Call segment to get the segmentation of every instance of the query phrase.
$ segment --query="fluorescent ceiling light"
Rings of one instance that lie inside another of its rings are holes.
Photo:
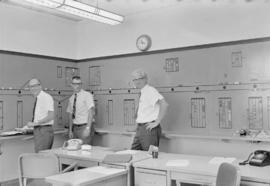
[[[73,0],[24,0],[27,2],[43,6],[61,11],[68,13],[85,18],[91,19],[100,22],[108,24],[115,25],[122,23],[124,19],[123,16],[118,15],[98,8],[98,7],[93,6],[86,4]]]

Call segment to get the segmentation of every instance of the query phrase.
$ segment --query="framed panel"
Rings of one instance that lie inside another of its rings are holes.
[[[267,108],[268,122],[268,129],[270,129],[270,97],[267,97]]]
[[[22,128],[23,126],[23,101],[22,100],[18,100],[17,103],[17,126],[18,128]]]
[[[101,85],[101,75],[100,66],[90,66],[89,69],[89,85],[92,86],[97,86]]]
[[[124,121],[124,125],[135,125],[135,100],[133,99],[124,99],[123,101]]]
[[[113,100],[108,100],[107,105],[107,117],[108,125],[113,125]]]
[[[262,97],[249,97],[248,100],[248,115],[249,125],[249,129],[262,129],[263,127],[263,112]]]
[[[62,78],[62,66],[57,66],[57,78]]]
[[[219,110],[219,128],[224,129],[231,129],[232,127],[232,99],[229,97],[225,97],[223,98],[218,98]]]
[[[166,58],[165,61],[165,67],[164,67],[166,72],[179,72],[179,58],[177,57],[175,58]]]
[[[4,115],[3,114],[4,112],[3,111],[4,107],[3,109],[4,106],[4,102],[0,100],[0,130],[3,130],[4,126],[3,119]]]
[[[63,112],[62,105],[60,104],[58,104],[57,109],[57,123],[58,125],[62,125],[63,123]]]
[[[191,127],[194,128],[206,128],[206,111],[205,98],[191,98]]]

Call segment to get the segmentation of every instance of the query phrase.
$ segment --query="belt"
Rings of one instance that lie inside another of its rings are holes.
[[[136,123],[141,126],[147,124],[148,123],[152,123],[156,121],[154,120],[150,122],[140,123]]]
[[[83,123],[85,124],[73,124],[73,126],[80,127],[84,126],[88,123]]]
[[[36,125],[38,126],[34,126],[34,128],[43,127],[52,127],[52,125]]]

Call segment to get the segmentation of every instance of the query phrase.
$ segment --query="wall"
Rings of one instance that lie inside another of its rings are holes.
[[[197,154],[234,156],[242,158],[246,157],[250,151],[259,148],[269,148],[267,143],[257,143],[235,140],[222,140],[223,135],[225,139],[237,136],[236,131],[242,129],[252,129],[256,131],[264,130],[269,132],[270,126],[269,98],[270,92],[269,80],[270,76],[269,62],[270,58],[268,51],[270,47],[269,38],[202,46],[162,52],[142,55],[128,55],[112,58],[104,58],[78,63],[84,81],[90,84],[89,75],[89,67],[99,66],[101,85],[89,86],[95,95],[98,113],[96,118],[98,128],[103,130],[105,134],[97,137],[102,141],[96,141],[97,144],[119,146],[121,139],[125,139],[124,147],[129,148],[132,141],[132,136],[128,136],[128,132],[135,129],[135,124],[125,123],[126,109],[125,100],[132,100],[137,107],[138,90],[133,89],[130,74],[135,68],[143,68],[148,72],[150,84],[158,88],[170,105],[166,116],[162,123],[163,130],[168,134],[180,134],[181,138],[168,135],[162,139],[161,149],[165,151]],[[166,59],[178,58],[179,71],[173,72],[166,72]],[[206,101],[202,108],[192,109],[191,99],[202,98]],[[221,108],[219,98],[230,98],[231,102]],[[193,120],[198,120],[196,125],[192,126]],[[191,116],[196,115],[200,111],[201,116]],[[259,99],[255,103],[253,99]]]
[[[68,59],[47,58],[31,55],[24,55],[17,53],[2,52],[0,55],[0,93],[0,99],[3,103],[3,126],[0,130],[9,130],[18,127],[18,116],[22,117],[22,121],[21,125],[25,125],[32,117],[32,111],[34,100],[26,86],[28,80],[34,77],[38,78],[41,80],[43,88],[51,94],[53,95],[55,102],[55,128],[63,128],[68,122],[65,110],[67,103],[67,99],[72,92],[70,87],[67,86],[68,81],[65,80],[74,74],[70,73],[66,74],[66,69],[76,68],[77,64]],[[18,101],[22,101],[22,111],[18,113]],[[57,73],[57,68],[61,69],[58,73],[62,77],[57,77]]]
[[[75,59],[76,59],[77,34],[76,30],[76,26],[77,22],[72,21],[55,16],[27,9],[20,7],[12,6],[4,3],[0,3],[0,50],[13,51],[34,54]]]
[[[87,21],[78,23],[78,40],[77,57],[81,59],[139,52],[136,48],[136,40],[139,35],[144,34],[150,35],[152,39],[152,44],[151,51],[204,44],[238,40],[254,38],[265,37],[269,36],[270,26],[270,22],[269,3],[259,2],[246,3],[246,1],[212,1],[208,2],[196,1],[180,1],[178,4],[157,9],[152,9],[145,12],[137,12],[127,15],[123,24],[112,27],[97,23],[89,24]]]

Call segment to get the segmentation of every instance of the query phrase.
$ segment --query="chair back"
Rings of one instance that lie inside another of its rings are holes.
[[[54,175],[59,173],[60,171],[60,165],[57,156],[53,154],[47,153],[25,153],[19,156],[19,176],[20,186],[22,186],[26,185],[26,179],[30,178],[31,179],[42,179],[48,176]]]
[[[216,182],[216,186],[240,186],[240,181],[241,177],[240,172],[237,167],[231,164],[227,163],[222,163],[219,167]]]

